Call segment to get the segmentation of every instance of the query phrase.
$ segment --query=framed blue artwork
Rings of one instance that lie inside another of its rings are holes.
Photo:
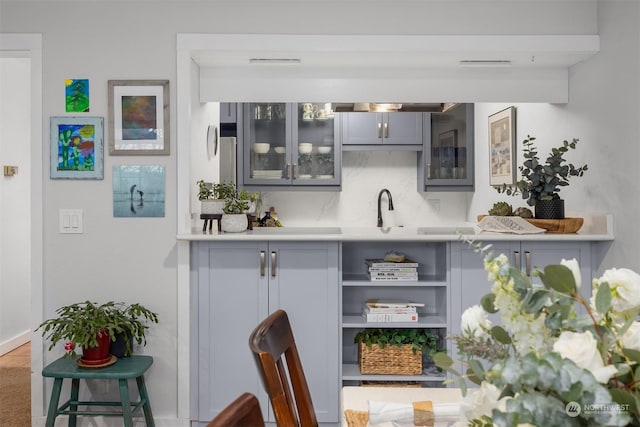
[[[50,117],[50,135],[51,179],[103,179],[103,117]]]
[[[113,174],[113,217],[165,217],[165,166],[159,165],[115,165],[112,170]]]

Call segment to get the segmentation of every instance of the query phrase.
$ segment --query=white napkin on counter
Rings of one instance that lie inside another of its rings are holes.
[[[368,400],[369,425],[373,427],[388,423],[393,426],[404,427],[414,427],[413,403],[397,403]],[[433,403],[434,422],[436,426],[443,426],[452,425],[459,420],[460,412],[460,403]]]

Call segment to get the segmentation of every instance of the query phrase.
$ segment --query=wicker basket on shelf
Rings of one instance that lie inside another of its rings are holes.
[[[411,375],[418,375],[422,374],[422,351],[418,350],[414,352],[410,344],[404,344],[400,346],[394,345],[386,345],[382,348],[377,344],[368,345],[361,342],[358,347],[358,358],[361,374]]]

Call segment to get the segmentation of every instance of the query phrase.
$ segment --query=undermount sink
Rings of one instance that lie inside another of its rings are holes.
[[[436,226],[432,227],[420,227],[416,230],[418,234],[433,235],[454,235],[461,234],[465,235],[472,234],[476,234],[473,227],[457,226],[443,226],[441,227]]]
[[[253,234],[262,234],[285,235],[299,235],[312,234],[319,235],[340,234],[342,233],[341,228],[337,227],[257,227],[253,229]]]

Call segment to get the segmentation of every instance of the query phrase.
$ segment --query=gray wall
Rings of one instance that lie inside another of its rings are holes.
[[[612,212],[616,217],[617,239],[605,262],[607,266],[625,266],[640,270],[636,254],[640,251],[637,227],[632,225],[637,205],[638,111],[638,28],[639,8],[636,2],[550,1],[456,1],[394,2],[374,1],[321,2],[190,2],[8,1],[0,0],[0,32],[43,33],[43,158],[48,159],[48,117],[64,114],[64,79],[69,78],[89,78],[91,82],[91,115],[107,117],[107,79],[170,79],[172,100],[176,100],[176,33],[279,33],[344,34],[479,34],[601,34],[603,51],[596,57],[570,70],[570,104],[563,106],[546,106],[544,114],[521,118],[530,106],[520,106],[519,140],[527,133],[550,136],[551,142],[576,136],[585,142],[571,160],[588,162],[591,170],[576,187],[576,193],[567,194],[567,199],[590,212]],[[176,126],[171,126],[171,156],[121,157],[105,156],[105,179],[101,181],[53,181],[48,178],[48,160],[44,165],[44,318],[50,318],[58,306],[84,299],[138,301],[160,313],[160,325],[152,327],[145,353],[154,355],[156,361],[148,380],[156,417],[165,425],[186,425],[178,420],[179,389],[187,379],[177,377],[177,325],[176,288],[177,263],[176,248]],[[166,216],[162,218],[113,218],[111,204],[112,166],[122,164],[160,164],[166,166]],[[477,156],[476,195],[465,196],[469,219],[486,210],[497,194],[485,186],[488,177],[486,157]],[[85,211],[85,234],[70,237],[58,234],[58,209],[81,208]],[[504,106],[490,105],[477,109],[476,134],[480,154],[486,147],[486,117]],[[39,348],[47,362],[60,355]],[[176,105],[171,103],[171,124],[176,124]],[[544,118],[537,123],[531,121],[533,117]]]

